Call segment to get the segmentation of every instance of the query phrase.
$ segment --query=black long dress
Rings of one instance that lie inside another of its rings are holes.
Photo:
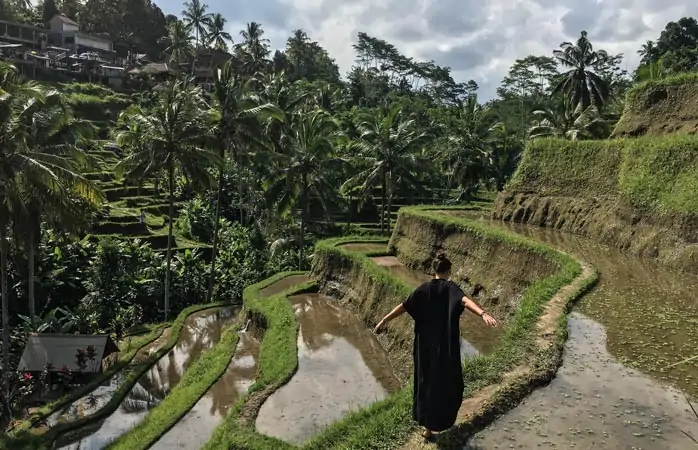
[[[460,351],[460,338],[459,319],[464,309],[462,302],[464,294],[456,284],[449,280],[434,279],[420,285],[402,304],[414,321],[414,373],[413,418],[421,425],[432,431],[442,431],[451,427],[455,422],[458,410],[462,402],[464,389]]]

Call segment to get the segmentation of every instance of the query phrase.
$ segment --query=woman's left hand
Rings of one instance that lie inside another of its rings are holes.
[[[497,327],[498,323],[494,317],[485,312],[481,316],[484,322],[488,325],[492,327]]]

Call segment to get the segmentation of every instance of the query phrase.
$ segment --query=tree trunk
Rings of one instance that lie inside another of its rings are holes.
[[[28,260],[28,291],[29,315],[32,325],[32,329],[35,330],[36,325],[35,292],[35,253],[34,232],[30,229],[28,232],[28,246],[27,250]]]
[[[218,188],[215,213],[214,218],[214,232],[212,248],[211,264],[209,276],[209,283],[207,297],[207,302],[211,303],[215,279],[215,265],[217,253],[219,226],[220,205],[223,186],[223,170],[221,169],[219,176]]]
[[[0,374],[0,379],[3,383],[3,396],[9,400],[8,393],[9,386],[8,381],[4,375],[9,371],[10,365],[9,357],[10,343],[9,314],[8,281],[8,266],[7,255],[8,251],[6,229],[6,225],[0,222],[0,281],[2,324],[2,371]]]
[[[169,300],[171,277],[172,242],[174,215],[174,168],[171,162],[168,171],[169,197],[169,209],[168,232],[167,250],[166,259],[166,275],[164,293],[164,320],[167,321],[169,312]]]
[[[386,190],[386,175],[385,170],[382,170],[381,179],[381,196],[380,219],[380,224],[381,236],[385,233],[384,225],[385,219],[385,212]]]
[[[301,195],[301,210],[300,225],[299,248],[299,270],[303,270],[304,252],[304,241],[305,225],[307,210],[307,182],[306,177],[304,174],[302,182],[303,183]]]
[[[388,182],[387,205],[387,232],[390,233],[391,231],[391,216],[392,210],[393,188],[393,175],[392,171],[388,171]]]

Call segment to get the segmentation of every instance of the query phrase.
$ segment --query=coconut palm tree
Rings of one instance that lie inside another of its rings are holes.
[[[171,275],[172,241],[174,218],[174,208],[175,172],[182,172],[194,186],[208,186],[212,183],[207,168],[220,165],[221,161],[217,153],[204,147],[207,139],[212,133],[212,118],[205,107],[201,89],[195,86],[187,79],[180,79],[166,84],[164,89],[159,92],[155,105],[150,111],[135,106],[123,112],[124,117],[119,118],[121,123],[131,122],[139,125],[146,144],[133,149],[131,153],[117,165],[117,173],[126,173],[130,176],[137,176],[136,170],[145,175],[162,169],[167,175],[169,196],[168,200],[169,206],[168,235],[164,307],[165,321],[168,317]],[[123,138],[122,142],[129,143],[129,138]]]
[[[273,168],[265,183],[266,193],[268,201],[273,204],[281,215],[287,215],[295,209],[300,209],[299,258],[299,267],[304,268],[304,233],[309,216],[310,196],[314,196],[319,200],[325,211],[329,210],[336,198],[336,190],[332,174],[345,162],[335,154],[335,143],[341,138],[336,121],[326,112],[320,109],[302,110],[291,117],[290,133],[283,137],[283,152],[271,155],[274,161]]]
[[[182,21],[178,20],[169,24],[168,29],[168,35],[161,40],[166,43],[167,47],[163,52],[169,55],[169,63],[180,63],[188,60],[193,54],[192,38],[186,25]]]
[[[387,229],[390,230],[390,210],[396,185],[398,181],[415,186],[418,184],[417,175],[421,171],[419,153],[427,138],[427,134],[419,130],[414,119],[404,117],[400,104],[389,109],[370,116],[358,126],[360,138],[352,144],[359,152],[359,160],[367,167],[343,184],[341,191],[345,193],[358,190],[362,204],[370,196],[376,187],[380,187],[381,195],[381,207],[380,224],[381,232],[385,232],[385,218],[387,213]]]
[[[239,32],[243,39],[242,43],[238,44],[237,49],[240,54],[239,56],[243,64],[243,69],[249,77],[259,72],[269,64],[268,57],[270,53],[270,40],[263,37],[264,33],[261,24],[254,22],[248,22],[245,29]]]
[[[571,110],[565,107],[564,102],[558,102],[552,107],[533,111],[532,115],[537,119],[538,123],[531,127],[528,132],[531,139],[545,137],[561,137],[571,140],[595,138],[606,122],[595,107],[591,106],[582,111]]]
[[[446,137],[443,147],[436,157],[447,168],[449,188],[459,187],[462,196],[469,197],[472,191],[484,177],[492,162],[492,152],[491,139],[497,129],[501,124],[488,121],[487,113],[488,109],[479,104],[475,94],[460,103],[452,122],[447,125]]]
[[[225,31],[225,27],[227,20],[219,13],[217,13],[212,15],[209,22],[208,21],[205,37],[206,45],[219,49],[227,51],[227,43],[233,41],[232,37],[229,33]]]
[[[585,110],[593,105],[600,111],[610,98],[610,85],[592,70],[609,57],[604,50],[595,51],[591,43],[588,39],[586,31],[582,31],[580,36],[575,43],[567,42],[560,44],[561,50],[555,50],[554,55],[561,65],[571,69],[564,73],[553,88],[553,94],[560,93],[564,94],[569,107],[573,110]]]
[[[201,46],[203,37],[206,36],[207,30],[210,25],[212,17],[210,13],[207,13],[208,5],[206,4],[202,4],[200,0],[193,0],[184,3],[184,8],[181,13],[183,22],[191,33],[192,30],[195,34],[196,46],[196,52]]]
[[[237,164],[241,166],[245,164],[245,150],[256,147],[263,148],[269,146],[262,125],[262,121],[271,120],[282,120],[284,116],[282,111],[272,103],[263,101],[248,88],[249,81],[243,79],[235,70],[233,64],[230,60],[220,69],[215,73],[214,85],[212,96],[214,101],[215,119],[215,130],[220,159],[225,160],[226,152],[231,151]],[[224,186],[224,172],[220,169],[214,222],[215,222],[211,265],[208,292],[208,302],[212,297],[215,274],[215,265],[217,250],[220,221],[220,207],[222,191]],[[242,180],[239,185],[240,217],[243,221]]]
[[[24,110],[17,124],[21,127],[18,138],[24,145],[24,167],[18,167],[18,190],[25,208],[13,219],[15,226],[15,236],[20,246],[24,246],[28,257],[28,296],[30,317],[33,324],[35,317],[34,276],[34,258],[42,220],[48,221],[54,228],[74,231],[84,224],[83,209],[75,201],[76,197],[96,206],[103,200],[102,195],[93,183],[81,175],[91,164],[83,149],[84,145],[95,136],[95,128],[88,122],[74,118],[58,91],[38,92],[30,106]]]

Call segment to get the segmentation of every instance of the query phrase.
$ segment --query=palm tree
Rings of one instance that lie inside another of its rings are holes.
[[[318,198],[326,212],[336,198],[336,189],[333,183],[333,174],[339,165],[343,164],[343,160],[335,155],[335,142],[339,137],[337,124],[328,113],[320,109],[302,111],[292,116],[290,134],[284,136],[283,153],[273,154],[275,160],[272,171],[265,184],[267,199],[276,206],[277,211],[282,215],[286,215],[295,209],[300,209],[299,260],[299,268],[304,268],[304,240],[305,226],[309,217],[310,196],[313,195]]]
[[[341,187],[342,192],[350,192],[359,189],[362,204],[376,187],[380,185],[381,197],[381,208],[380,223],[381,233],[385,232],[386,200],[388,219],[387,228],[390,229],[390,210],[397,181],[417,186],[417,175],[420,170],[418,153],[427,137],[426,133],[418,130],[415,120],[404,118],[400,105],[395,105],[389,110],[373,115],[358,126],[360,136],[353,146],[359,150],[359,160],[363,161],[367,167],[351,178]]]
[[[248,88],[249,81],[244,81],[234,68],[233,62],[229,61],[215,73],[213,96],[216,115],[215,119],[217,143],[221,162],[225,159],[227,149],[231,151],[239,167],[245,164],[243,150],[256,146],[262,148],[267,146],[260,120],[274,119],[278,120],[283,119],[283,113],[272,103],[265,103]],[[211,265],[207,299],[211,300],[213,291],[220,219],[219,220],[221,199],[224,184],[222,168],[219,173],[218,188],[214,221],[214,233]],[[239,183],[240,217],[243,221],[242,179]]]
[[[595,73],[592,69],[609,57],[604,50],[594,51],[592,44],[588,39],[586,31],[582,31],[576,43],[566,42],[560,44],[561,50],[555,50],[554,55],[559,62],[570,70],[562,74],[560,79],[553,89],[553,94],[564,93],[570,109],[584,111],[592,105],[601,110],[610,97],[610,85]]]
[[[94,127],[88,122],[74,118],[57,91],[51,90],[46,92],[38,91],[30,107],[24,110],[18,122],[20,129],[17,138],[25,146],[23,154],[23,166],[18,166],[18,187],[25,209],[14,219],[15,225],[15,235],[19,244],[24,244],[28,258],[28,296],[30,317],[33,324],[35,317],[34,278],[34,257],[42,219],[49,221],[54,227],[72,231],[85,224],[81,209],[73,199],[79,198],[95,206],[104,199],[93,183],[84,178],[80,173],[89,166],[89,161],[81,146],[94,136]]]
[[[254,22],[248,22],[245,29],[240,32],[243,42],[236,47],[240,54],[240,58],[243,62],[243,68],[249,77],[259,72],[267,66],[268,62],[267,58],[270,53],[270,43],[269,39],[263,38],[264,32],[260,23]]]
[[[227,42],[232,42],[233,40],[231,35],[225,29],[226,20],[219,12],[210,17],[210,20],[207,25],[206,35],[205,33],[206,41],[206,45],[211,46],[211,44],[215,48],[227,51]]]
[[[211,22],[211,14],[206,12],[208,8],[208,4],[202,4],[200,0],[193,0],[184,3],[184,8],[181,13],[183,20],[189,31],[194,31],[196,43],[196,52],[200,48],[202,43],[201,38],[205,36],[208,28]]]
[[[117,165],[117,173],[127,173],[131,176],[137,176],[136,170],[145,175],[161,169],[167,174],[169,197],[168,243],[167,247],[164,309],[165,321],[168,318],[172,252],[172,241],[174,218],[174,195],[175,185],[174,178],[176,170],[182,172],[191,183],[201,186],[208,186],[211,180],[207,169],[212,166],[220,166],[220,159],[216,153],[203,147],[211,131],[211,117],[205,110],[201,88],[192,85],[187,78],[168,83],[158,94],[155,106],[147,112],[137,105],[123,112],[126,117],[120,118],[121,123],[129,122],[139,124],[147,144],[135,150]],[[129,143],[129,138],[124,138],[122,142]]]
[[[469,197],[473,188],[480,182],[488,170],[492,161],[491,156],[491,137],[495,131],[502,124],[498,123],[491,124],[487,119],[488,109],[479,104],[476,95],[472,95],[459,105],[453,122],[449,123],[446,132],[446,141],[443,149],[436,156],[447,168],[449,178],[448,183],[449,188],[458,187],[462,196]]]
[[[593,105],[582,111],[572,111],[565,107],[564,102],[558,102],[554,107],[533,111],[532,115],[538,119],[538,123],[530,128],[528,132],[531,139],[546,137],[561,137],[572,140],[583,139],[591,139],[598,136],[599,128],[603,126],[606,121],[602,117]]]
[[[171,23],[168,27],[168,35],[162,39],[168,45],[163,52],[169,54],[169,59],[170,63],[180,63],[190,58],[193,52],[192,45],[192,38],[186,25],[182,21],[178,20]]]
[[[641,58],[641,64],[649,64],[657,61],[658,50],[656,45],[653,40],[649,40],[644,44],[642,45],[641,49],[636,52]]]

